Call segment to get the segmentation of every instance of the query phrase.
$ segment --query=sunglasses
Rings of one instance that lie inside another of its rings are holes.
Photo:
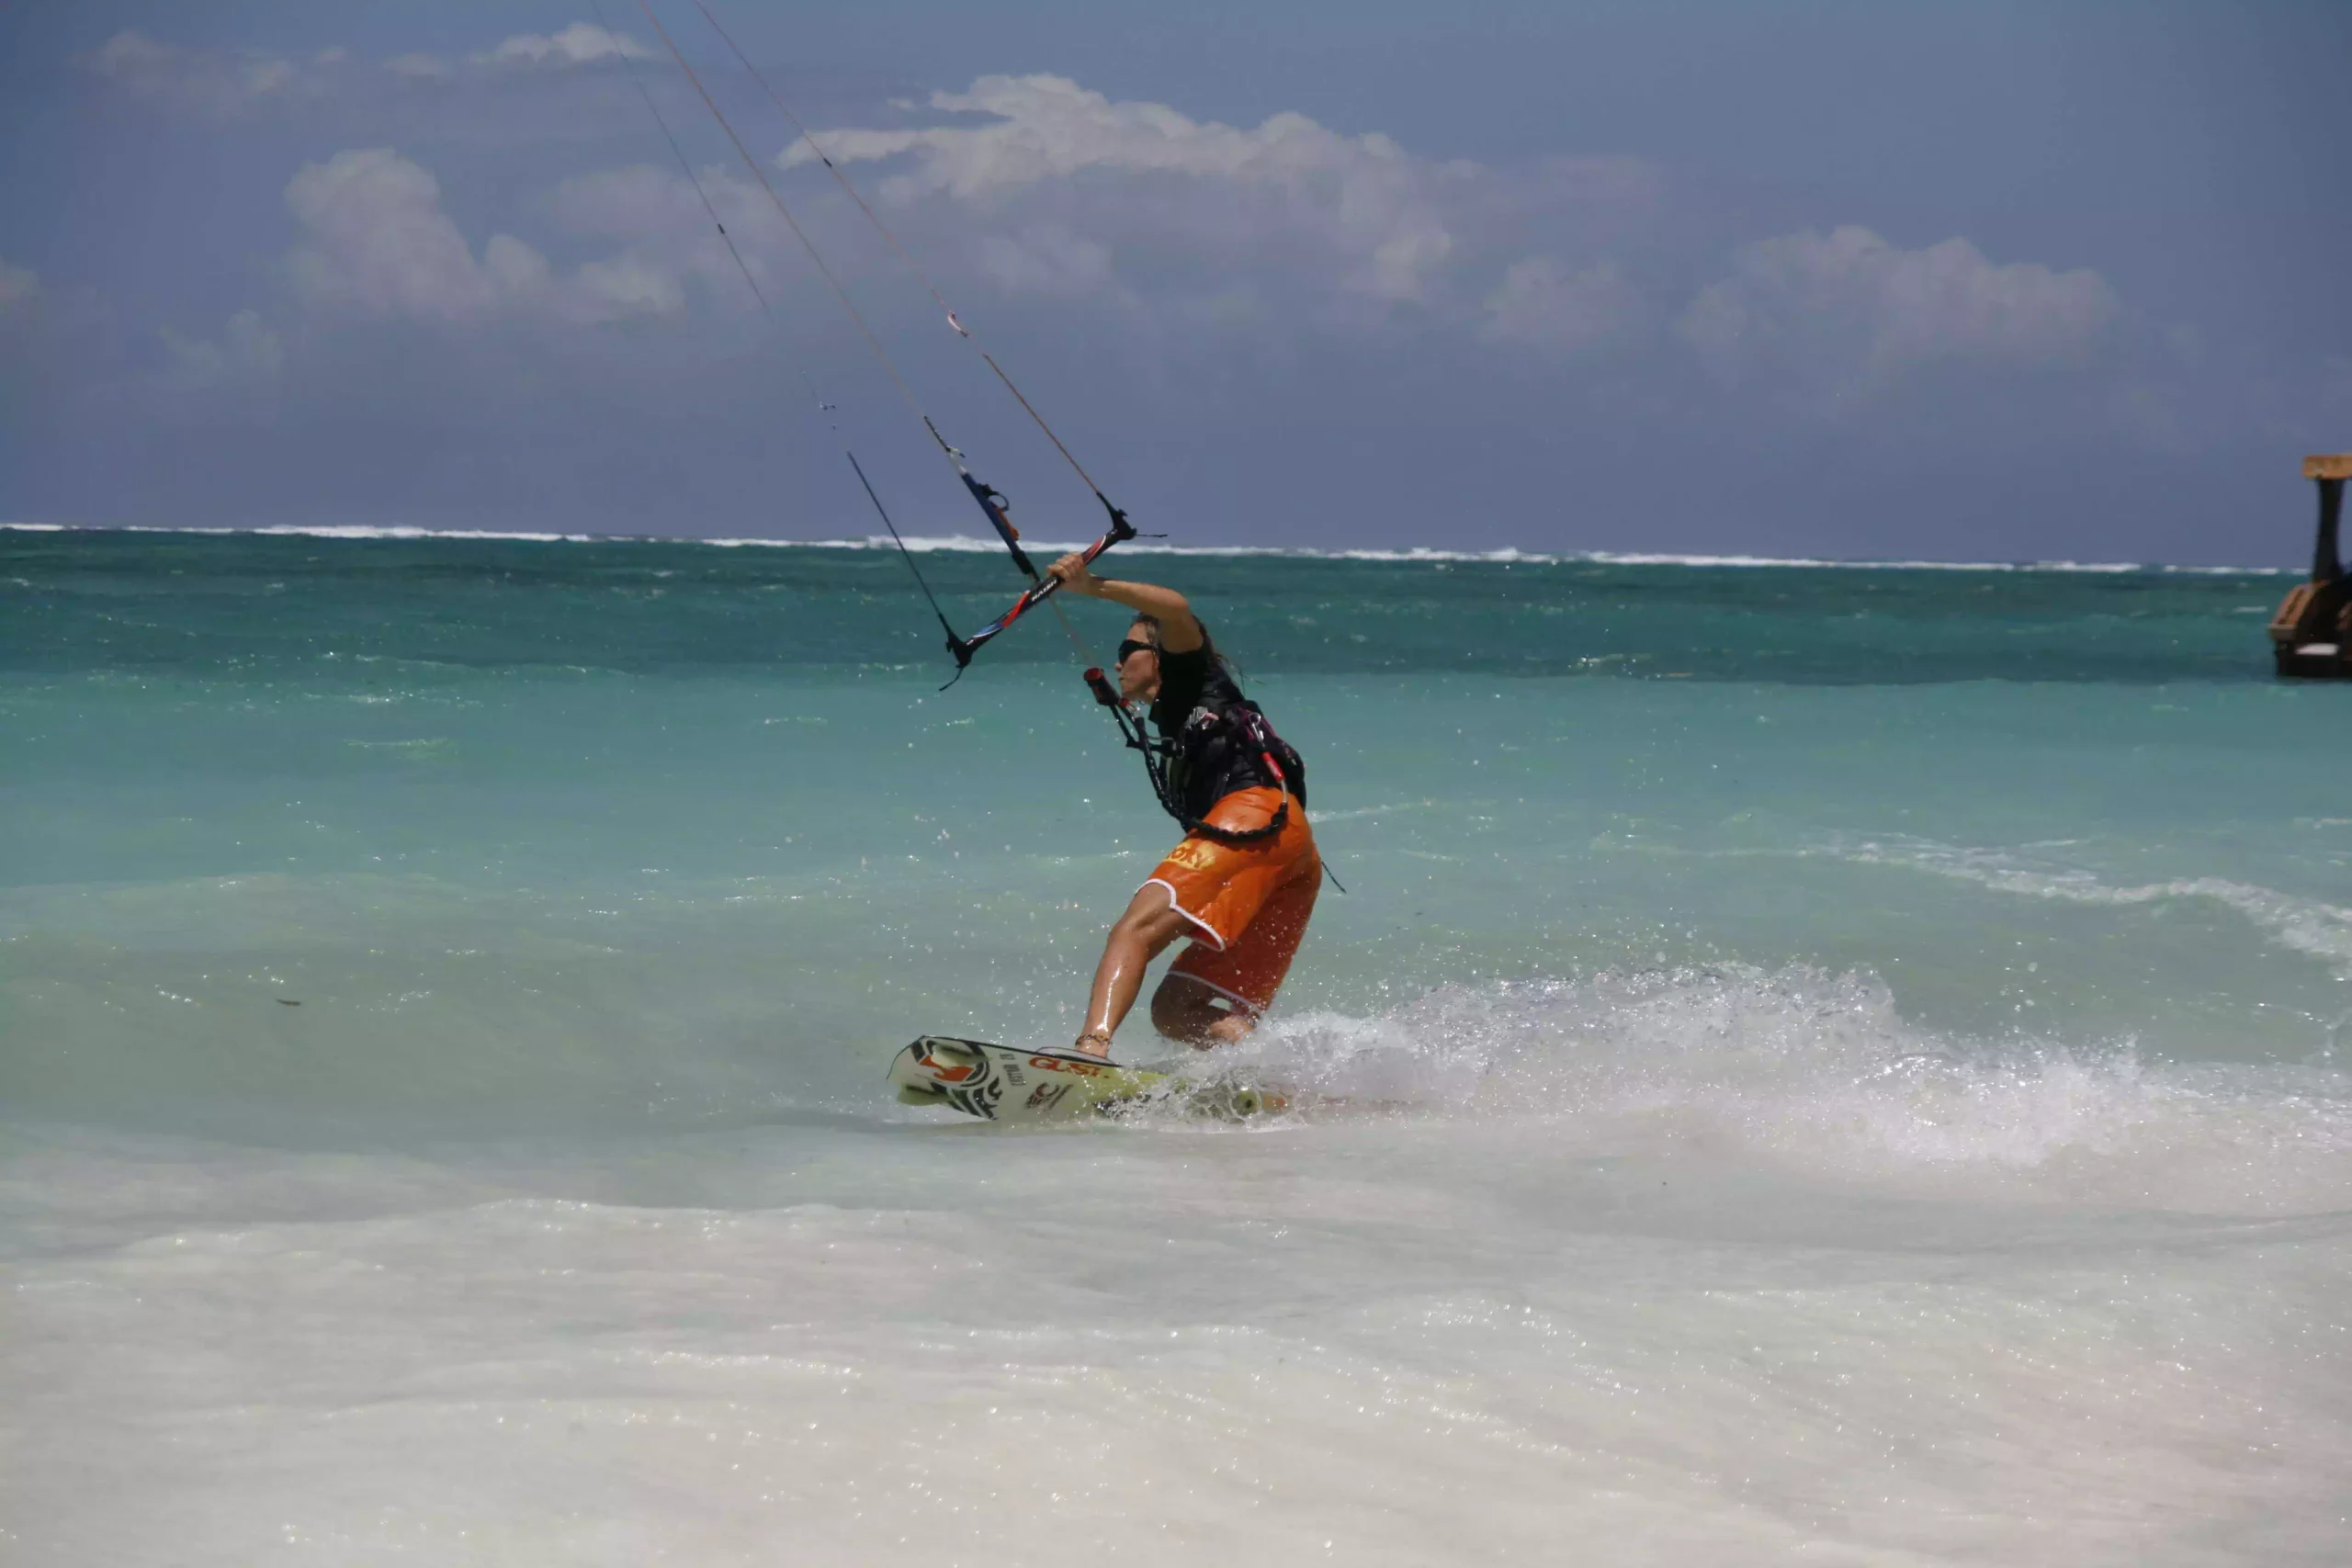
[[[1117,645],[1114,664],[1114,668],[1123,665],[1134,653],[1145,651],[1155,651],[1150,643],[1125,638]]]

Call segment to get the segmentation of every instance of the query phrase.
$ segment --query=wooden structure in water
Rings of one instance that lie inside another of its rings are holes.
[[[2320,504],[2318,531],[2311,578],[2291,590],[2268,625],[2278,675],[2290,677],[2352,678],[2352,576],[2347,574],[2338,548],[2338,535],[2345,482],[2352,474],[2352,453],[2306,457],[2302,474],[2317,483]]]

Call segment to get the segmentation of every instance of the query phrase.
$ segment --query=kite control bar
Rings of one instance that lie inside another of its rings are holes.
[[[1048,573],[1027,589],[1006,613],[968,637],[957,637],[951,632],[947,645],[960,673],[978,649],[1012,626],[1036,604],[1045,602],[1062,587],[1062,580]],[[1139,536],[1123,511],[1107,504],[1113,526],[1081,553],[1081,561],[1090,564],[1115,544]]]

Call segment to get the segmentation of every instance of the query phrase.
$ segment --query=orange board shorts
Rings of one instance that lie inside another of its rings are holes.
[[[1198,934],[1170,970],[1203,985],[1254,1013],[1267,1009],[1289,969],[1319,892],[1321,865],[1305,808],[1294,798],[1283,831],[1268,840],[1232,846],[1197,836],[1188,837],[1159,863],[1143,886],[1159,886]],[[1266,826],[1286,796],[1275,787],[1256,787],[1235,792],[1217,802],[1206,818],[1211,826],[1245,832]]]

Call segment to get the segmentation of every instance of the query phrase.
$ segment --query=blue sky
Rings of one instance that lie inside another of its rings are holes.
[[[2341,162],[2352,144],[2352,7],[2337,4],[1275,4],[956,6],[894,0],[821,9],[709,1],[1117,501],[1182,542],[2293,564],[2309,542],[2301,453],[2352,448],[2352,216]],[[579,4],[85,4],[0,7],[0,518],[156,525],[354,524],[813,537],[876,531],[800,378],[820,386],[904,528],[971,533],[979,519],[647,27],[635,0]],[[1091,536],[1091,502],[744,77],[687,0],[655,6],[850,288],[929,411],[1037,537]],[[777,305],[780,331],[760,320],[630,84],[629,51]]]

